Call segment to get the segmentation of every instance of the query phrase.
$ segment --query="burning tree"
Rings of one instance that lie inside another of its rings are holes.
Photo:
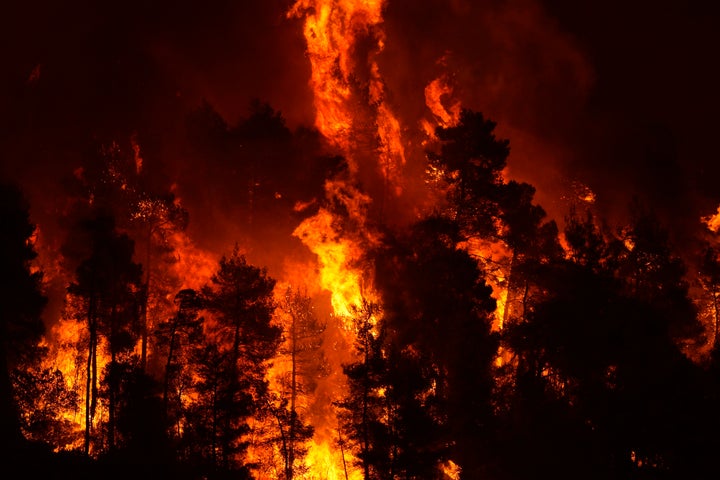
[[[199,315],[204,305],[203,297],[197,291],[190,289],[184,289],[176,294],[175,299],[177,310],[175,316],[157,325],[156,333],[159,351],[167,351],[164,371],[162,400],[165,418],[172,437],[181,438],[184,420],[184,410],[186,409],[188,389],[192,386],[192,359],[194,351],[198,348],[203,339],[203,328],[204,318]]]
[[[313,300],[299,290],[289,286],[282,291],[277,312],[284,327],[284,338],[274,362],[275,378],[272,382],[270,400],[267,407],[269,419],[274,425],[268,427],[268,444],[273,446],[272,451],[279,450],[281,468],[269,468],[281,471],[277,475],[285,479],[302,478],[307,469],[303,463],[307,450],[307,443],[312,437],[315,429],[307,423],[305,418],[312,407],[312,397],[318,385],[318,381],[327,375],[327,363],[323,350],[323,334],[328,324],[319,320],[314,311]]]
[[[194,387],[197,399],[190,415],[194,424],[187,427],[195,445],[195,461],[212,470],[220,469],[225,471],[245,469],[243,456],[247,448],[246,437],[249,431],[248,419],[267,403],[267,363],[276,353],[281,337],[281,329],[272,323],[272,316],[275,306],[273,299],[274,279],[268,277],[264,270],[250,265],[236,247],[230,256],[222,256],[219,267],[210,284],[203,288],[204,305],[209,315],[204,345],[195,355],[198,379]]]
[[[86,344],[77,344],[86,350],[85,387],[85,429],[84,452],[89,455],[93,438],[93,427],[99,399],[98,384],[101,379],[98,364],[100,359],[108,367],[102,380],[107,386],[107,446],[112,451],[116,445],[115,435],[118,393],[120,388],[122,364],[133,362],[131,354],[139,335],[138,294],[141,283],[141,266],[133,262],[134,244],[127,235],[120,234],[116,231],[113,218],[101,215],[84,223],[91,241],[90,256],[78,266],[75,282],[67,288],[74,301],[72,305],[73,310],[67,314],[83,323],[87,334]]]
[[[81,166],[67,184],[74,195],[69,215],[93,215],[93,211],[102,211],[113,217],[117,227],[132,239],[135,245],[134,254],[137,261],[142,263],[144,276],[140,295],[139,312],[141,322],[140,345],[141,362],[143,370],[147,370],[148,352],[152,353],[148,335],[157,319],[170,311],[170,306],[165,299],[180,285],[178,279],[169,274],[169,269],[159,264],[173,261],[176,241],[175,236],[188,228],[189,215],[165,181],[152,178],[148,171],[152,164],[143,160],[136,134],[123,141],[115,140],[93,143]],[[65,248],[72,248],[70,240]]]

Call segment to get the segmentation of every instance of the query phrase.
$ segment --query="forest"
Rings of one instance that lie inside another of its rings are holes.
[[[189,137],[207,156],[239,154],[238,168],[254,169],[253,210],[274,217],[308,194],[321,199],[296,214],[307,221],[325,212],[332,215],[330,229],[363,247],[352,267],[372,275],[370,288],[343,313],[320,316],[306,290],[277,283],[264,266],[250,264],[237,244],[214,264],[207,281],[195,287],[197,271],[176,268],[182,248],[174,238],[193,220],[170,190],[148,184],[131,146],[103,145],[87,155],[87,164],[67,177],[60,268],[68,273],[60,324],[64,335],[49,336],[41,318],[48,301],[46,272],[37,267],[38,243],[27,200],[18,185],[2,185],[2,249],[2,431],[8,457],[23,474],[132,478],[326,478],[316,464],[305,462],[317,423],[311,400],[329,377],[340,391],[323,413],[337,418],[331,445],[342,452],[341,478],[384,479],[481,478],[700,478],[713,468],[719,399],[718,347],[720,260],[712,234],[696,260],[697,275],[690,274],[649,205],[630,202],[631,222],[614,230],[582,205],[568,213],[562,233],[535,202],[533,186],[502,178],[511,143],[494,135],[495,124],[480,113],[464,109],[456,126],[438,127],[436,147],[428,150],[427,182],[442,195],[442,202],[425,215],[402,225],[386,222],[364,202],[363,186],[352,184],[343,158],[317,156],[312,163],[325,182],[303,183],[296,199],[276,198],[274,192],[290,190],[272,162],[305,157],[309,132],[289,132],[280,114],[267,105],[255,104],[256,111],[235,128],[223,124],[207,104],[188,118]],[[348,350],[340,372],[332,372],[327,357],[340,347]],[[328,333],[338,321],[346,343]],[[263,165],[243,156],[267,152]],[[269,376],[273,364],[285,365],[279,375]],[[237,154],[241,145],[252,145],[253,152]],[[361,226],[357,208],[367,208]]]

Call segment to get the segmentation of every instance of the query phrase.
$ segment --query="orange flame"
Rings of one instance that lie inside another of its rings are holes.
[[[385,40],[382,28],[384,0],[298,0],[290,10],[288,16],[303,17],[305,21],[304,32],[307,43],[307,50],[312,69],[310,84],[314,92],[314,103],[316,111],[316,126],[324,136],[341,149],[354,173],[358,170],[357,160],[353,154],[355,140],[361,133],[358,104],[363,103],[370,116],[369,122],[376,130],[378,161],[378,168],[395,195],[402,193],[401,171],[406,161],[400,123],[386,99],[386,89],[376,57],[384,48]],[[359,40],[368,37],[374,40],[374,51],[363,61],[356,60],[357,52],[355,47]],[[357,78],[368,77],[367,84],[358,84]]]
[[[312,65],[311,85],[315,95],[316,116],[316,127],[329,139],[334,141],[346,151],[350,151],[349,146],[353,115],[347,104],[352,95],[351,78],[354,69],[353,52],[356,37],[382,22],[383,0],[298,0],[289,12],[288,16],[305,17],[304,33],[308,47],[308,55]]]
[[[320,265],[320,283],[323,289],[331,292],[331,301],[335,314],[341,317],[351,317],[353,306],[361,305],[363,297],[362,276],[361,272],[353,268],[352,264],[357,261],[362,253],[362,249],[354,241],[342,238],[333,229],[334,218],[331,213],[321,208],[318,214],[305,220],[295,230],[294,235],[300,238],[318,257]]]
[[[182,280],[183,284],[177,290],[184,288],[190,288],[198,290],[204,285],[207,284],[217,268],[218,258],[208,252],[201,249],[196,245],[192,241],[185,232],[176,232],[170,237],[169,241],[174,252],[175,260],[171,267],[176,277]]]
[[[717,234],[720,229],[720,207],[719,205],[715,214],[701,217],[701,222],[705,224],[708,229],[713,232]]]
[[[428,84],[425,89],[425,96],[426,104],[432,113],[436,121],[442,126],[453,126],[459,121],[461,108],[461,104],[457,99],[452,99],[453,89],[446,75],[444,75],[435,79]],[[446,107],[444,103],[451,100],[450,106]]]
[[[492,297],[496,300],[497,304],[495,312],[495,318],[492,327],[493,331],[498,331],[503,328],[506,309],[508,292],[507,279],[509,275],[511,254],[506,245],[502,242],[473,237],[467,241],[459,244],[459,248],[465,249],[469,255],[478,260],[481,267],[486,273],[485,278],[487,283],[492,289]]]

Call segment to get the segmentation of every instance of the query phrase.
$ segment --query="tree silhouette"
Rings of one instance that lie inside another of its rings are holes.
[[[376,282],[381,289],[385,314],[380,324],[386,338],[382,347],[386,364],[383,379],[387,402],[392,402],[392,436],[396,446],[394,468],[419,477],[430,477],[443,460],[452,460],[471,476],[479,475],[484,455],[493,431],[492,418],[493,362],[497,347],[497,338],[490,330],[495,304],[491,290],[483,280],[477,261],[457,246],[462,237],[456,222],[443,218],[433,217],[416,223],[406,232],[387,236],[386,243],[377,253]]]
[[[47,302],[41,288],[42,272],[33,270],[31,264],[36,255],[32,240],[36,227],[30,222],[29,205],[20,188],[14,184],[1,183],[0,188],[0,223],[2,227],[0,234],[0,269],[3,273],[3,285],[0,289],[0,437],[6,446],[18,446],[22,439],[21,427],[12,380],[12,372],[17,369],[29,369],[38,353],[37,346],[44,332],[44,325],[40,316]]]
[[[613,244],[617,257],[618,277],[626,279],[625,283],[628,294],[653,305],[658,310],[657,321],[663,324],[659,327],[678,342],[695,341],[704,331],[698,320],[696,307],[689,297],[689,287],[686,267],[681,257],[675,253],[669,239],[668,231],[660,222],[652,210],[635,201],[630,206],[631,220],[619,233],[619,239]]]
[[[183,405],[183,392],[192,381],[191,361],[194,348],[198,348],[202,344],[204,318],[199,316],[205,302],[199,293],[191,289],[182,289],[175,297],[177,311],[174,316],[158,325],[156,331],[159,349],[167,351],[164,373],[162,398],[164,414],[167,424],[172,430],[173,436],[180,436]]]
[[[130,353],[138,336],[138,293],[140,286],[141,266],[133,262],[134,242],[126,235],[117,233],[112,217],[99,216],[84,223],[92,242],[90,256],[79,265],[76,274],[76,281],[68,287],[68,292],[80,301],[79,314],[84,323],[88,333],[85,400],[85,435],[84,450],[86,454],[90,453],[92,430],[98,399],[98,360],[101,338],[106,341],[110,357],[105,377],[108,387],[108,444],[110,449],[115,448],[115,429],[117,398],[121,378],[119,374],[121,358]]]
[[[267,405],[267,363],[276,353],[281,337],[281,329],[271,321],[275,307],[273,296],[275,280],[267,276],[265,270],[249,264],[236,246],[230,256],[223,256],[219,262],[219,268],[203,291],[206,308],[214,321],[209,326],[208,341],[212,343],[199,358],[205,377],[201,374],[201,385],[212,415],[211,441],[214,445],[212,459],[215,466],[228,470],[242,465],[242,457],[248,446],[242,437],[248,430],[247,420],[263,405]]]
[[[383,422],[384,404],[384,373],[388,367],[382,353],[383,337],[377,324],[379,309],[376,304],[364,300],[362,305],[356,307],[353,317],[353,322],[356,332],[355,351],[359,361],[343,366],[343,371],[348,380],[349,390],[345,398],[341,399],[337,404],[343,411],[340,416],[342,428],[346,437],[356,448],[359,465],[362,469],[364,480],[383,478],[388,474],[388,464],[391,460],[389,451],[390,443],[387,437],[387,425]]]
[[[153,195],[141,192],[133,203],[133,208],[131,214],[131,221],[140,231],[140,235],[144,239],[145,259],[143,266],[145,273],[141,311],[142,330],[141,335],[141,363],[146,370],[147,366],[148,344],[148,334],[151,327],[148,312],[151,305],[160,301],[162,289],[158,288],[153,280],[152,272],[155,267],[154,260],[160,255],[166,254],[172,251],[169,237],[174,233],[185,230],[188,223],[188,213],[176,200],[174,194]]]
[[[278,351],[281,360],[284,356],[289,363],[289,371],[279,380],[280,392],[270,403],[269,408],[277,424],[281,454],[283,462],[284,479],[289,480],[294,478],[306,450],[303,445],[313,435],[313,428],[302,421],[302,410],[299,404],[302,399],[304,404],[313,395],[318,379],[327,374],[326,360],[322,352],[322,335],[326,327],[315,315],[311,298],[288,286],[278,309],[285,318],[285,341]]]
[[[496,222],[501,214],[499,202],[504,182],[502,176],[509,153],[509,141],[495,138],[494,131],[496,124],[486,119],[481,113],[463,109],[458,124],[450,127],[437,127],[436,132],[440,147],[429,151],[428,156],[432,170],[445,183],[451,218],[456,219],[466,234],[476,233],[483,237],[495,238],[499,234]]]
[[[505,337],[518,358],[515,389],[517,393],[510,413],[517,419],[515,441],[534,454],[526,466],[513,466],[515,478],[533,478],[538,475],[552,475],[558,478],[605,478],[657,476],[694,471],[697,454],[677,454],[693,450],[682,445],[689,442],[700,452],[704,448],[695,440],[704,427],[698,418],[709,411],[703,400],[703,373],[679,350],[669,315],[675,315],[678,310],[664,311],[667,302],[682,285],[674,275],[656,275],[656,270],[673,264],[668,248],[653,242],[653,256],[637,244],[603,236],[591,215],[569,218],[565,234],[569,250],[567,259],[556,259],[546,265],[540,279],[544,297],[536,303],[524,322],[509,326]],[[556,463],[547,461],[547,455],[560,448],[570,455],[560,469]],[[542,436],[543,444],[526,443],[527,434]],[[659,300],[652,290],[668,292],[668,299]],[[691,310],[685,310],[686,321],[694,321]],[[632,262],[638,267],[631,276],[628,266]],[[631,249],[639,248],[630,259]]]

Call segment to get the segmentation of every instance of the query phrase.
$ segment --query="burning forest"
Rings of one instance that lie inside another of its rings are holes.
[[[0,232],[0,427],[4,478],[45,478],[341,480],[420,479],[705,479],[715,466],[720,398],[720,194],[708,178],[719,172],[696,158],[695,125],[683,131],[641,100],[621,111],[622,96],[608,58],[625,67],[624,86],[641,67],[601,48],[613,42],[594,39],[589,17],[561,1],[320,0],[220,2],[201,7],[190,2],[132,2],[103,6],[84,1],[15,7],[8,35],[29,37],[9,53],[2,97]],[[690,39],[707,40],[700,13],[669,6]],[[648,18],[647,35],[663,46],[662,17],[631,9],[622,18]],[[615,24],[633,53],[643,47],[629,21]],[[700,77],[701,52],[681,64]],[[605,21],[622,15],[590,2]],[[693,110],[698,119],[715,104],[709,100]],[[669,113],[683,104],[666,98]]]

